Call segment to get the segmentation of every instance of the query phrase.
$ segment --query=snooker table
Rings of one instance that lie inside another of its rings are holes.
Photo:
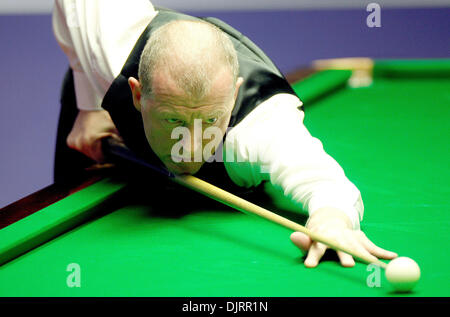
[[[290,230],[258,218],[239,212],[194,193],[153,203],[157,196],[153,190],[141,190],[121,176],[116,176],[113,168],[97,172],[73,188],[51,186],[0,210],[0,297],[77,297],[81,296],[110,297],[123,296],[142,297],[366,297],[407,296],[436,297],[450,296],[450,273],[445,268],[450,261],[450,253],[446,250],[450,241],[450,185],[449,121],[450,117],[450,60],[376,60],[372,73],[374,82],[364,87],[349,87],[348,82],[354,72],[350,69],[330,70],[303,69],[287,77],[304,102],[305,124],[313,136],[321,140],[326,151],[340,163],[349,178],[361,191],[365,207],[362,229],[375,244],[416,260],[421,268],[422,278],[412,292],[405,294],[394,293],[388,284],[382,271],[373,284],[367,282],[374,277],[366,264],[358,263],[352,268],[342,268],[333,252],[329,252],[316,269],[304,268],[302,253],[289,241]],[[265,184],[262,191],[248,194],[249,199],[303,224],[307,221],[305,214],[286,200],[278,189]],[[183,211],[183,198],[194,203]],[[79,273],[74,281],[74,263]]]

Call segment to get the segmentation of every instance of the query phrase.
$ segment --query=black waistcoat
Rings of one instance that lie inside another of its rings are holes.
[[[264,53],[252,42],[238,31],[220,20],[213,18],[198,18],[167,10],[161,10],[149,24],[136,43],[123,68],[108,90],[102,102],[102,107],[109,112],[126,145],[138,156],[159,167],[163,167],[162,163],[150,148],[145,135],[141,115],[133,105],[132,94],[128,84],[128,77],[138,78],[138,69],[140,57],[148,38],[159,27],[173,20],[205,20],[217,26],[229,36],[237,52],[240,70],[239,76],[244,78],[244,82],[240,88],[236,103],[233,109],[229,127],[233,127],[238,123],[251,111],[261,103],[277,93],[287,93],[295,95],[294,91],[278,69]],[[228,190],[236,191],[237,189],[227,175],[223,162],[213,162],[204,164],[196,176]]]

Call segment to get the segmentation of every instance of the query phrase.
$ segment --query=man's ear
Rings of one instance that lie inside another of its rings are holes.
[[[141,110],[141,85],[139,81],[135,78],[133,77],[129,77],[128,82],[132,93],[133,99],[133,103],[136,109],[140,112]]]
[[[235,94],[234,99],[236,100],[237,98],[240,86],[243,84],[244,80],[242,77],[238,77],[236,84]]]

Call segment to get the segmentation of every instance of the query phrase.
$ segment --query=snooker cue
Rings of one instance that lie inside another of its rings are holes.
[[[244,199],[191,175],[177,175],[150,164],[137,157],[124,145],[111,138],[107,138],[102,141],[102,147],[105,155],[114,156],[133,162],[168,176],[174,182],[222,203],[237,210],[247,214],[249,213],[260,217],[294,231],[302,232],[310,237],[314,241],[322,243],[335,250],[344,252],[364,262],[369,264],[373,263],[385,269],[387,264],[379,260],[373,261],[364,254],[340,244],[333,240],[311,231],[305,227]]]

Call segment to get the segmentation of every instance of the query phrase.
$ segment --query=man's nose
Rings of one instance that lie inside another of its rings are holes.
[[[202,141],[203,143],[202,134],[203,136],[202,130],[201,123],[195,122],[197,123],[189,126],[188,127],[190,134],[190,144],[185,144],[185,149],[188,149],[191,161],[192,162],[201,162],[202,160]]]

